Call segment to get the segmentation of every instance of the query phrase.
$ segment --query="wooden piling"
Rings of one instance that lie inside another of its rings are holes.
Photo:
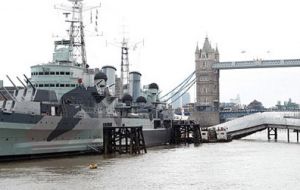
[[[288,144],[290,141],[290,135],[288,127],[287,129],[287,136]]]
[[[171,143],[172,144],[181,144],[179,143],[189,144],[193,143],[198,144],[202,141],[201,136],[200,130],[200,126],[198,124],[194,124],[194,122],[190,121],[178,121],[172,123]]]
[[[200,125],[194,125],[193,128],[193,140],[194,144],[200,144],[201,142],[201,136]]]
[[[268,140],[271,140],[271,136],[274,136],[274,139],[276,142],[278,137],[277,128],[267,127],[267,132],[268,130],[267,134],[268,132]]]
[[[146,153],[147,152],[142,129],[142,126],[132,127],[123,126],[121,127],[104,127],[103,131],[104,137],[104,150],[105,154],[108,154],[117,152],[120,154],[124,154],[128,153],[133,154],[141,154],[142,152]]]

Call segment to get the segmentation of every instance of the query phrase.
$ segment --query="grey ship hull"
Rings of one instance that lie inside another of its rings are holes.
[[[96,148],[102,147],[103,143],[103,126],[108,123],[112,123],[112,126],[121,126],[119,125],[131,126],[135,123],[135,126],[145,125],[144,135],[146,146],[152,146],[164,144],[169,142],[170,134],[170,129],[153,129],[146,125],[143,119],[133,119],[99,118],[88,118],[84,119],[76,118],[65,118],[58,116],[43,116],[24,114],[15,114],[17,113],[7,114],[0,112],[0,159],[4,158],[22,156],[35,156],[48,154],[74,153],[75,152],[79,153],[94,152]]]

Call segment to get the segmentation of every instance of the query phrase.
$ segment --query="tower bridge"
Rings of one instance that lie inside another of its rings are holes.
[[[201,50],[197,45],[195,52],[195,64],[196,86],[196,96],[195,111],[191,114],[191,119],[198,121],[201,127],[206,127],[219,124],[220,123],[219,106],[219,97],[220,93],[219,80],[219,76],[220,70],[237,69],[265,68],[292,67],[300,67],[300,59],[269,60],[263,60],[259,59],[250,61],[243,61],[221,62],[219,60],[219,53],[218,48],[212,48],[212,47],[207,37],[206,36],[203,46]]]

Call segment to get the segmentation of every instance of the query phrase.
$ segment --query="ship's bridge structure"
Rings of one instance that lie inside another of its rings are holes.
[[[219,60],[220,55],[217,47],[215,48],[212,47],[207,37],[206,37],[202,48],[196,47],[195,54],[196,95],[195,110],[190,119],[198,121],[202,127],[207,127],[219,124],[220,123],[219,108],[219,98],[220,94],[219,85],[219,78],[220,70],[237,69],[267,68],[290,67],[300,67],[300,59],[290,59],[280,60],[282,59],[274,60],[263,60],[259,59],[247,61],[243,61],[221,62]]]
[[[225,129],[228,137],[232,139],[236,139],[241,138],[262,130],[268,129],[268,136],[270,140],[270,135],[274,135],[277,140],[277,129],[286,129],[288,136],[288,142],[289,140],[289,135],[290,129],[297,133],[297,142],[299,142],[300,120],[300,112],[263,112],[261,113],[257,113],[249,115],[239,118],[220,124],[210,127],[216,130]]]

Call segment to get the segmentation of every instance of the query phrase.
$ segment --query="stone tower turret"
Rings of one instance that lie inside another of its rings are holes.
[[[200,53],[199,47],[198,46],[198,42],[196,47],[195,54],[195,59],[197,59],[199,57]]]
[[[219,62],[219,53],[217,48],[213,50],[207,36],[204,42],[203,48],[199,50],[198,45],[197,46],[195,54],[196,79],[196,101],[197,99],[195,110],[196,115],[194,119],[198,120],[202,126],[209,126],[214,125],[219,123],[219,70],[211,68],[213,64]]]

